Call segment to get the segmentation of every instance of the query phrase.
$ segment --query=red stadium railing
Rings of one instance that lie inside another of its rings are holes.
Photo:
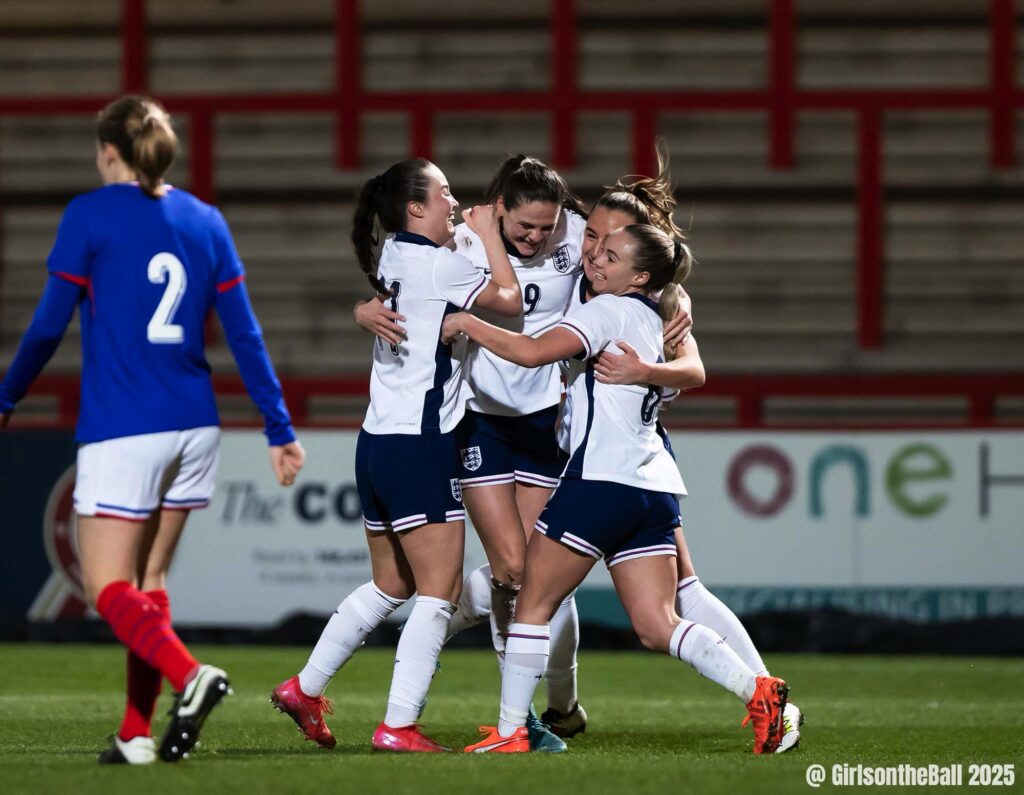
[[[686,423],[686,427],[729,429],[801,430],[934,429],[1024,429],[1024,419],[999,418],[996,402],[1002,399],[1024,399],[1024,375],[1018,374],[945,376],[923,375],[773,375],[731,375],[711,376],[702,388],[682,397],[680,406],[663,415],[668,426],[680,426],[688,399],[721,400],[732,403],[732,415],[711,423]],[[966,405],[961,415],[928,421],[926,409],[915,422],[850,421],[812,418],[805,421],[779,421],[766,419],[766,403],[783,398],[804,398],[811,402],[839,398],[932,400],[946,398],[961,399]],[[351,377],[291,377],[282,379],[286,399],[296,426],[308,427],[357,428],[363,417],[359,402],[341,418],[323,419],[312,406],[314,398],[336,398],[368,399],[368,380],[365,376]],[[40,377],[29,392],[32,399],[55,398],[55,410],[46,418],[28,415],[16,417],[11,427],[71,427],[78,414],[79,389],[78,376],[58,375]],[[215,388],[219,396],[245,396],[245,387],[238,377],[214,377]],[[226,420],[224,425],[249,427],[257,424],[255,420]]]
[[[1024,93],[1017,88],[1015,0],[989,0],[990,65],[988,86],[971,89],[805,90],[796,85],[795,0],[765,0],[769,10],[769,84],[761,90],[637,91],[582,91],[577,84],[578,18],[576,0],[551,0],[551,87],[546,91],[512,92],[369,92],[362,90],[360,13],[359,0],[335,0],[336,59],[334,89],[326,93],[231,95],[190,94],[161,97],[171,111],[191,117],[191,190],[208,200],[216,194],[214,167],[214,115],[235,112],[336,112],[336,165],[345,170],[360,163],[360,118],[368,111],[404,112],[410,117],[410,153],[430,158],[433,148],[433,118],[438,111],[491,112],[550,112],[553,161],[560,167],[572,167],[577,156],[576,119],[581,111],[622,111],[632,115],[632,167],[637,174],[654,171],[652,144],[659,112],[693,110],[738,111],[761,110],[770,114],[771,166],[782,170],[795,165],[794,126],[796,112],[850,110],[858,114],[858,180],[859,248],[857,258],[858,344],[865,349],[883,345],[883,226],[882,117],[889,110],[985,109],[990,115],[990,160],[994,168],[1008,168],[1014,164],[1014,111],[1024,106]],[[145,91],[148,87],[146,0],[122,0],[122,84],[125,91]],[[109,97],[0,97],[0,115],[94,113]]]
[[[883,231],[882,115],[887,109],[985,109],[989,110],[991,162],[997,169],[1014,165],[1014,111],[1024,104],[1024,95],[1016,86],[1015,57],[1016,32],[1013,0],[989,0],[990,86],[971,90],[802,90],[796,86],[795,0],[769,0],[769,83],[763,90],[634,92],[582,91],[577,82],[577,12],[575,0],[551,0],[551,90],[510,93],[437,92],[431,93],[363,92],[359,0],[335,0],[335,86],[330,93],[161,96],[171,111],[190,116],[191,186],[197,196],[215,198],[214,118],[217,113],[335,111],[337,167],[354,168],[360,161],[360,118],[367,111],[405,112],[410,116],[410,152],[430,158],[433,148],[433,118],[438,111],[495,112],[550,112],[553,159],[558,166],[572,166],[576,158],[576,121],[579,111],[623,111],[631,114],[633,170],[649,174],[654,168],[651,145],[659,112],[678,110],[766,111],[771,117],[771,167],[785,169],[795,165],[794,122],[797,111],[854,110],[858,115],[859,166],[857,199],[859,218],[858,285],[858,341],[863,348],[882,345]],[[733,400],[736,413],[728,427],[762,427],[765,401],[775,397],[900,397],[945,396],[966,398],[969,409],[961,424],[970,427],[995,427],[995,400],[1001,395],[1024,395],[1021,376],[952,377],[882,376],[721,376],[712,378],[699,395]],[[125,91],[147,90],[148,37],[145,0],[122,0],[122,86]],[[285,387],[298,423],[310,423],[309,403],[312,395],[357,396],[365,394],[365,379],[289,379]],[[0,97],[0,115],[94,113],[108,97],[54,97],[34,98]],[[32,392],[58,397],[60,424],[71,424],[77,410],[77,378],[43,378]],[[244,391],[238,380],[218,379],[218,390],[226,395]]]

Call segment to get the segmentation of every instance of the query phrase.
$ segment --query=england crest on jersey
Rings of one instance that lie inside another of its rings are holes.
[[[460,479],[456,478],[450,479],[451,488],[451,492],[454,499],[459,502],[462,502],[462,488]]]
[[[482,454],[479,446],[474,446],[460,450],[463,466],[470,471],[476,471],[482,465]]]
[[[565,273],[571,268],[571,260],[568,245],[561,245],[552,255],[552,259],[555,269],[560,273]]]

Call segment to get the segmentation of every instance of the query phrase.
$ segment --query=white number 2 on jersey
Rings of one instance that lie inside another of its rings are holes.
[[[171,322],[174,314],[178,308],[187,286],[186,272],[183,263],[175,256],[167,251],[153,256],[148,265],[148,279],[155,284],[161,284],[166,282],[167,286],[159,304],[147,327],[147,337],[150,342],[156,344],[181,344],[184,340],[184,328]]]

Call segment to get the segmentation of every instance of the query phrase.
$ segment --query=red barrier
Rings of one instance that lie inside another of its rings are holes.
[[[680,398],[680,412],[670,411],[665,416],[666,425],[678,425],[687,400],[723,399],[732,402],[734,410],[731,420],[702,425],[719,429],[794,429],[860,430],[873,428],[1010,429],[1024,428],[1024,422],[998,421],[995,415],[996,400],[1007,397],[1024,398],[1024,374],[989,374],[985,375],[770,375],[722,375],[710,377],[704,387]],[[811,421],[796,423],[766,422],[765,403],[778,398],[828,399],[841,398],[916,399],[959,398],[966,400],[967,408],[960,420],[906,423]],[[357,427],[361,419],[361,409],[357,406],[350,419],[319,419],[310,404],[315,397],[368,398],[368,377],[290,377],[281,379],[287,402],[296,425],[306,427]],[[78,412],[78,377],[69,375],[39,377],[29,394],[31,398],[54,397],[58,407],[56,416],[41,421],[24,415],[16,418],[15,426],[73,426]],[[238,377],[214,377],[215,388],[219,396],[246,396],[245,386]],[[252,426],[257,423],[228,421],[227,426]]]

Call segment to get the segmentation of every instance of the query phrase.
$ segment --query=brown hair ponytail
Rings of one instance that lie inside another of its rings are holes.
[[[377,268],[376,251],[381,239],[376,227],[378,221],[384,233],[393,233],[404,229],[406,224],[406,208],[409,202],[426,202],[428,198],[429,180],[425,172],[431,163],[423,159],[411,159],[394,164],[384,172],[368,180],[361,188],[353,218],[352,240],[360,268],[371,277],[375,276]]]
[[[151,197],[158,196],[165,174],[172,164],[178,149],[178,140],[171,125],[171,118],[158,103],[147,97],[128,95],[114,101],[100,112],[97,125],[97,138],[102,143],[110,143],[116,147],[122,159],[134,172],[144,192]]]
[[[485,201],[493,205],[500,197],[508,210],[535,201],[554,204],[585,217],[587,213],[581,201],[568,187],[565,181],[557,171],[538,159],[521,154],[508,156],[498,169],[485,194]]]
[[[604,207],[632,215],[638,224],[649,224],[674,237],[685,239],[685,232],[674,223],[673,214],[677,205],[669,172],[669,153],[664,139],[660,138],[656,142],[656,151],[658,171],[657,176],[624,175],[611,186],[606,186],[606,192],[599,198],[594,207]]]
[[[662,291],[658,306],[658,313],[663,320],[670,320],[677,311],[682,292],[680,285],[688,276],[694,263],[694,259],[688,246],[678,238],[674,238],[652,225],[634,224],[624,228],[636,244],[633,259],[633,272],[650,274],[645,290],[652,292]],[[665,349],[666,360],[674,359],[674,352]]]

